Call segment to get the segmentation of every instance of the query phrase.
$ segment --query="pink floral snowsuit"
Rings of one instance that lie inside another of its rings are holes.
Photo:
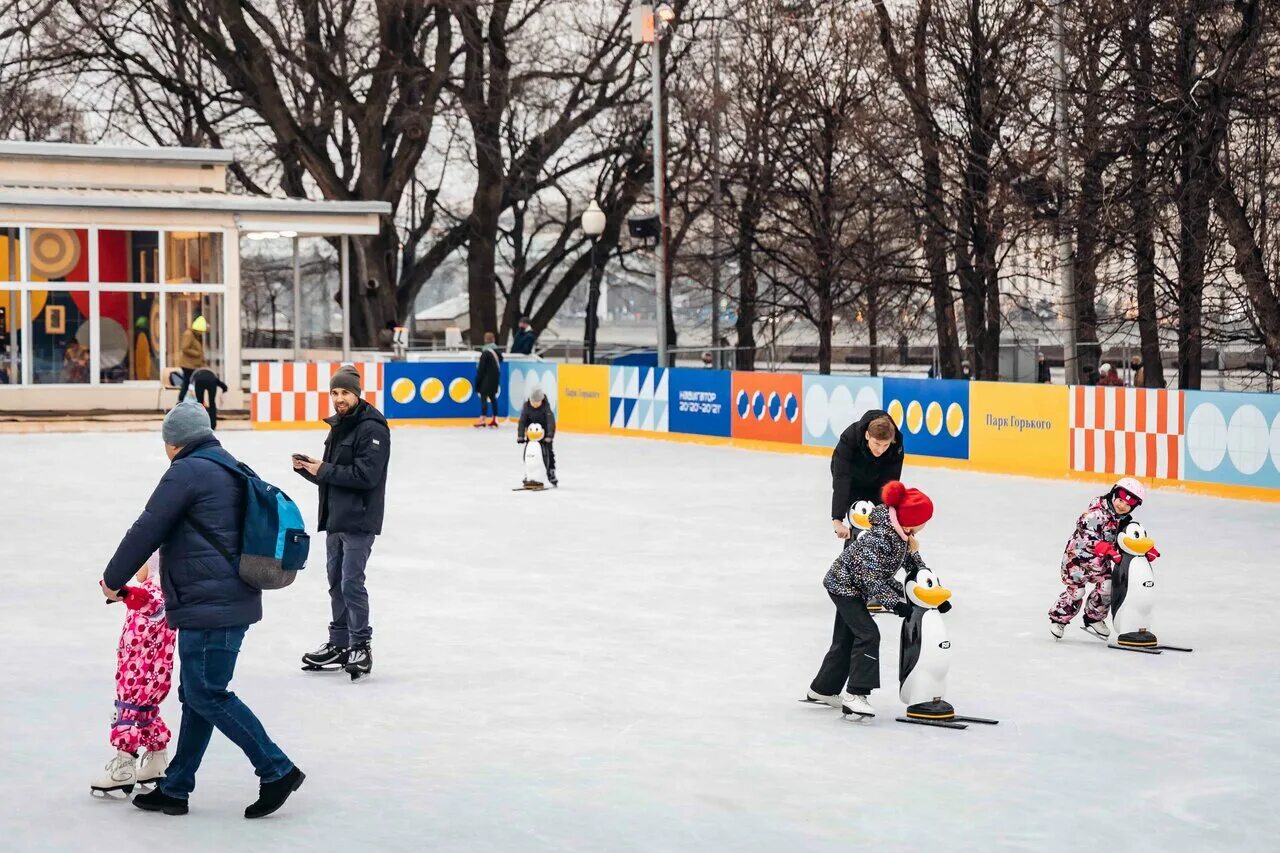
[[[153,570],[147,580],[140,584],[135,581],[130,586],[145,592],[149,599],[145,606],[135,610],[128,610],[118,647],[116,679],[116,712],[110,735],[110,744],[118,750],[136,753],[141,749],[156,751],[166,749],[171,732],[159,715],[160,705],[167,696],[171,686],[176,638],[176,632],[166,623],[164,597]]]
[[[1048,613],[1052,621],[1064,624],[1069,623],[1079,611],[1088,584],[1095,584],[1084,604],[1086,622],[1102,621],[1106,618],[1110,602],[1110,590],[1109,585],[1112,563],[1096,554],[1095,549],[1100,542],[1116,543],[1122,519],[1115,511],[1109,496],[1102,496],[1093,501],[1077,521],[1076,528],[1066,547],[1061,568],[1061,579],[1066,588]]]

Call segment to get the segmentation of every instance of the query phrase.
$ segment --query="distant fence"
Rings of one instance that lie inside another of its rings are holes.
[[[546,363],[504,363],[498,411],[514,416],[532,388],[543,388],[562,430],[657,436],[826,453],[846,427],[871,408],[885,408],[902,428],[907,451],[919,461],[995,472],[1094,479],[1130,475],[1218,494],[1280,500],[1280,395],[1265,394],[835,376],[636,366],[592,366]],[[479,401],[472,383],[476,362],[360,363],[367,397],[393,421],[444,424],[479,417]],[[325,390],[336,363],[257,363],[251,368],[252,418],[262,428],[316,426],[329,412]]]

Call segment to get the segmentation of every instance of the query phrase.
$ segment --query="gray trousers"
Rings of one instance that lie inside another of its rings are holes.
[[[327,560],[327,573],[332,614],[332,620],[329,626],[329,642],[334,645],[346,647],[370,641],[372,634],[370,623],[369,601],[365,583],[365,570],[375,538],[375,534],[341,533],[328,533],[326,538]]]

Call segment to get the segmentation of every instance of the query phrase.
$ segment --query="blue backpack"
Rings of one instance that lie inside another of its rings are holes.
[[[193,452],[190,458],[201,458],[215,463],[239,476],[246,485],[242,516],[241,554],[238,563],[203,525],[188,517],[188,521],[223,557],[237,566],[239,577],[247,584],[259,590],[280,589],[292,583],[300,570],[304,569],[309,550],[309,539],[301,513],[295,503],[279,488],[263,480],[248,466],[235,460],[227,452],[211,449]]]

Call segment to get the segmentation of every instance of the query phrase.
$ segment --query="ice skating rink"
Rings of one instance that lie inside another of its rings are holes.
[[[313,539],[312,564],[292,589],[266,594],[266,618],[249,631],[233,685],[309,779],[279,814],[261,822],[241,818],[258,784],[248,762],[216,733],[185,818],[142,813],[126,803],[93,800],[87,786],[108,758],[115,646],[123,613],[104,604],[96,585],[105,562],[167,465],[158,434],[0,436],[6,677],[0,709],[0,848],[9,851],[395,851],[1056,850],[1079,848],[1133,851],[1274,850],[1280,822],[1274,796],[1280,777],[1280,640],[1276,639],[1280,506],[1157,491],[1139,512],[1162,552],[1156,632],[1196,653],[1149,656],[1110,650],[1073,626],[1059,643],[1049,636],[1045,613],[1057,594],[1060,550],[1094,486],[908,466],[904,480],[931,493],[938,513],[921,539],[923,556],[956,595],[948,622],[954,649],[950,699],[961,713],[1001,718],[1000,726],[949,732],[896,723],[898,618],[881,616],[883,688],[871,696],[879,715],[871,724],[844,722],[836,710],[798,704],[830,640],[833,610],[820,582],[838,547],[829,529],[828,459],[633,439],[563,435],[557,442],[563,489],[542,494],[512,493],[521,471],[513,430],[396,429],[386,525],[370,563],[376,674],[365,684],[299,671],[298,656],[325,639],[328,610],[321,535]],[[322,432],[225,433],[227,448],[296,497],[314,527],[315,489],[288,471],[289,452],[319,453]],[[176,686],[163,711],[176,732],[179,715]]]

